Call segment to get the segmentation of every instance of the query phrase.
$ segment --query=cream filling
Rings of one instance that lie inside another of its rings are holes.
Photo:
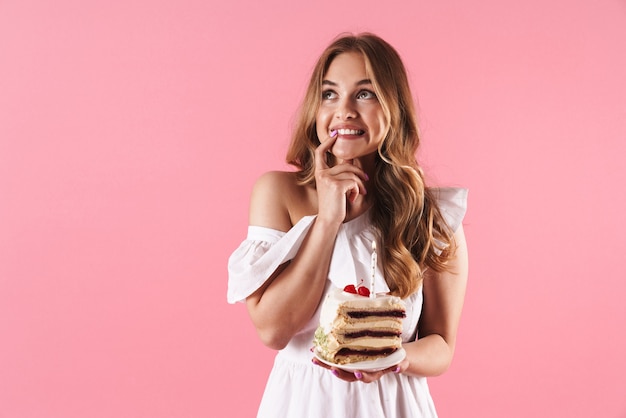
[[[333,330],[340,330],[343,332],[353,332],[365,330],[385,330],[402,332],[402,322],[398,320],[384,320],[361,322],[348,322],[342,317],[338,317],[333,321],[324,325],[323,326],[325,332],[329,333]]]
[[[383,338],[385,339],[378,338],[364,337],[351,340],[349,343],[339,343],[334,337],[328,336],[326,347],[325,347],[328,352],[332,354],[343,348],[348,348],[356,350],[360,350],[375,349],[391,347],[399,348],[402,342],[401,338],[397,337]]]

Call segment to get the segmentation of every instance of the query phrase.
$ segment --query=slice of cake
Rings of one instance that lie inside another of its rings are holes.
[[[382,294],[372,298],[359,294],[348,293],[337,288],[332,288],[323,303],[320,316],[320,324],[315,333],[314,342],[318,355],[327,361],[337,364],[345,364],[373,360],[388,356],[401,347],[402,320],[406,316],[404,303],[399,297]]]

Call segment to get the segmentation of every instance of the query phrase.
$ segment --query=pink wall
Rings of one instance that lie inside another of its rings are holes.
[[[471,252],[471,275],[457,356],[450,372],[430,382],[442,417],[626,417],[626,342],[624,185],[626,181],[626,5],[622,0],[435,1],[415,2],[369,0],[317,1],[305,6],[293,1],[117,1],[109,2],[10,0],[0,3],[0,417],[250,417],[256,408],[274,354],[259,343],[242,305],[230,306],[225,302],[227,257],[245,235],[248,197],[253,180],[265,170],[281,168],[290,125],[315,57],[333,36],[342,31],[372,30],[392,42],[405,58],[419,102],[424,144],[420,157],[434,184],[464,185],[471,188],[466,230]]]

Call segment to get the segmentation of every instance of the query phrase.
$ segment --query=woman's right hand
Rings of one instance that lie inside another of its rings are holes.
[[[366,173],[360,168],[352,164],[351,160],[347,161],[343,160],[333,167],[329,167],[326,161],[326,153],[330,151],[337,138],[337,131],[333,131],[329,137],[318,146],[315,152],[315,175],[318,200],[318,219],[327,222],[340,224],[345,220],[347,213],[347,205],[355,203],[359,196],[368,194],[363,183],[368,180]]]

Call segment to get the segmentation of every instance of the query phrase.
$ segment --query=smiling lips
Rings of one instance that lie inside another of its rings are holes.
[[[338,129],[338,134],[344,136],[348,135],[353,136],[359,136],[364,134],[365,132],[364,130],[356,129]]]

